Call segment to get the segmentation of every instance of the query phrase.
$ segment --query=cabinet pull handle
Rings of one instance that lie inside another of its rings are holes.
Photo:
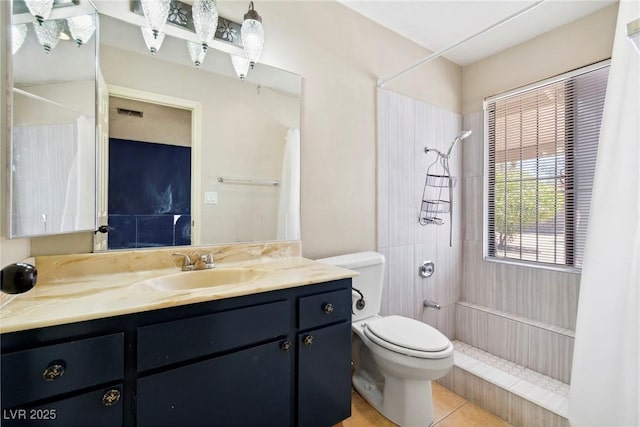
[[[120,399],[121,395],[120,391],[116,389],[110,389],[104,393],[102,400],[104,406],[112,406],[118,403]]]
[[[62,360],[55,360],[51,362],[43,372],[43,379],[46,381],[52,381],[56,380],[61,377],[62,377],[65,371],[66,363]]]
[[[304,337],[303,342],[306,346],[311,346],[313,343],[314,339],[312,335],[308,335]]]
[[[334,308],[332,304],[330,303],[325,303],[323,306],[323,311],[327,314],[331,314],[334,310]]]
[[[285,351],[289,351],[291,347],[291,342],[287,340],[287,341],[282,342],[280,345],[281,350],[287,352]]]

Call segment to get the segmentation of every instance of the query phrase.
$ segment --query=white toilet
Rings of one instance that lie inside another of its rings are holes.
[[[354,333],[352,345],[352,357],[354,364],[352,380],[355,389],[384,416],[402,427],[427,427],[433,423],[433,412],[431,382],[447,373],[453,365],[453,345],[442,333],[427,324],[401,316],[379,316],[380,312],[385,260],[383,255],[375,252],[362,252],[316,260],[356,271],[361,275],[353,278],[353,304],[352,329]],[[364,307],[357,302],[361,297],[358,290],[364,299]]]

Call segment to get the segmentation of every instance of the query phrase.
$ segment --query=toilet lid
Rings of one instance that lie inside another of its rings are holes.
[[[367,323],[367,329],[376,336],[381,339],[397,346],[413,350],[425,352],[438,352],[446,349],[449,345],[449,341],[444,335],[434,328],[426,324],[413,319],[407,318],[400,316],[389,316]]]

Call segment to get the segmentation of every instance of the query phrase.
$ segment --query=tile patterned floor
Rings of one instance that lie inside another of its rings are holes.
[[[457,340],[453,342],[455,350],[487,364],[521,379],[529,382],[566,398],[569,396],[569,385],[560,381],[519,365],[496,356],[492,354],[471,346],[463,342]]]
[[[433,427],[511,427],[508,423],[500,418],[469,402],[460,396],[434,382],[432,382],[434,415],[435,422]],[[333,427],[396,427],[396,425],[382,416],[361,397],[357,392],[352,391],[352,416]]]

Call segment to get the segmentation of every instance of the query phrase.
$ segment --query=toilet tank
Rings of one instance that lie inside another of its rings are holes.
[[[354,312],[352,320],[359,320],[380,314],[382,291],[384,280],[384,269],[385,259],[383,255],[373,251],[348,254],[333,257],[318,259],[317,261],[322,263],[329,264],[356,271],[360,274],[353,278],[353,288],[359,290],[364,296],[365,302],[365,306],[363,310],[357,310],[354,303],[353,312]]]

